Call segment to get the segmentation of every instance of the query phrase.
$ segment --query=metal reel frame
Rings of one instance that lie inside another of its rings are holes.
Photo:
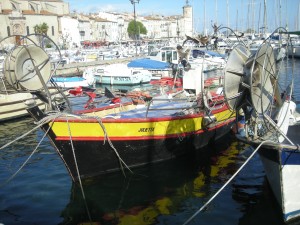
[[[280,33],[283,28],[277,28],[269,38],[268,37],[254,55],[249,56],[248,59],[239,60],[239,57],[243,55],[241,52],[246,51],[239,44],[233,49],[227,63],[230,63],[234,65],[227,65],[225,69],[225,78],[224,92],[228,107],[237,112],[241,109],[243,109],[246,119],[246,137],[254,139],[258,138],[263,140],[270,139],[278,140],[278,138],[282,135],[276,122],[276,115],[283,103],[281,99],[280,88],[278,84],[278,72],[277,63],[275,59],[270,37],[275,33]],[[235,85],[236,87],[233,92],[229,89]],[[234,84],[226,84],[226,76],[228,81]],[[240,76],[240,80],[236,78],[235,75]],[[238,68],[236,71],[229,68]]]
[[[276,124],[276,118],[279,111],[282,106],[284,101],[282,98],[282,91],[287,89],[288,85],[280,89],[279,76],[280,67],[284,59],[281,59],[281,62],[276,61],[270,37],[275,33],[280,33],[285,28],[277,28],[264,42],[260,48],[256,53],[251,70],[251,101],[253,109],[246,126],[249,132],[250,129],[252,138],[259,138],[265,140],[272,140],[277,142],[281,135],[280,127],[284,124]],[[260,69],[260,76],[256,75]],[[286,116],[287,112],[283,112]],[[293,73],[292,76],[291,80],[293,80]],[[288,39],[289,41],[289,34]]]
[[[66,100],[69,106],[70,105],[67,98],[51,78],[55,73],[57,68],[61,61],[51,62],[50,56],[47,52],[46,45],[51,45],[53,50],[57,52],[60,60],[62,59],[60,49],[52,39],[45,35],[39,34],[31,34],[24,36],[16,35],[12,35],[0,40],[0,50],[7,52],[3,72],[5,76],[4,77],[12,88],[19,92],[30,92],[38,96],[45,95],[48,97],[41,100],[49,99],[47,100],[48,108],[52,108],[56,107],[52,103],[50,92],[46,84],[50,81],[53,87],[57,89]],[[33,85],[24,85],[29,79],[34,79],[32,83],[37,82],[37,88]],[[39,53],[43,58],[39,59]]]

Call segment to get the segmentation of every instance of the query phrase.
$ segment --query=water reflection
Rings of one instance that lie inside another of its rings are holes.
[[[177,216],[176,223],[181,224],[188,217],[179,215],[187,201],[192,200],[198,202],[198,206],[203,202],[202,198],[216,191],[211,184],[218,182],[223,179],[221,174],[228,174],[228,170],[235,170],[235,160],[239,152],[239,147],[237,141],[229,146],[230,142],[226,138],[226,142],[213,146],[208,147],[183,159],[166,162],[134,170],[134,174],[127,174],[126,179],[120,174],[113,174],[103,177],[99,180],[95,180],[84,183],[84,189],[86,201],[83,198],[79,184],[73,184],[71,191],[70,201],[62,213],[64,219],[61,224],[78,224],[81,222],[90,222],[86,207],[88,208],[92,222],[98,222],[101,224],[155,224],[159,223],[163,216]]]

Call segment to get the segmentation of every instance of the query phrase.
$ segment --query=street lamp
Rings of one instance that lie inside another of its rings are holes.
[[[137,31],[136,20],[136,16],[135,5],[137,2],[138,4],[140,0],[130,0],[130,1],[134,8],[134,20],[135,34],[135,43],[136,55],[137,57]]]

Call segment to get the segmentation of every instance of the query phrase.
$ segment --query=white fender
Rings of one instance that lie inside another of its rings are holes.
[[[292,101],[285,101],[282,106],[278,114],[277,119],[277,125],[282,132],[282,133],[286,135],[290,124],[290,118],[292,118],[296,108],[296,104]],[[281,135],[279,138],[279,143],[283,142],[285,138]]]

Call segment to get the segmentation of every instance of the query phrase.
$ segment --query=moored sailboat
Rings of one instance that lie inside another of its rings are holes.
[[[277,65],[272,46],[267,39],[260,47],[254,55],[244,46],[240,45],[234,48],[229,57],[225,71],[224,86],[225,97],[230,108],[236,111],[241,111],[240,117],[238,138],[242,141],[250,144],[255,148],[254,153],[258,152],[265,170],[266,176],[278,203],[282,210],[283,221],[288,222],[300,216],[300,196],[297,191],[300,184],[297,178],[300,174],[300,166],[299,159],[300,153],[298,136],[299,128],[299,112],[297,112],[296,105],[292,96],[294,86],[293,81],[293,74],[281,77]]]

